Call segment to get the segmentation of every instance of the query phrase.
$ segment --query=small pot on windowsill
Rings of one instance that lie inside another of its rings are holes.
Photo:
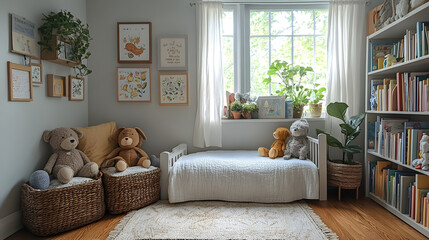
[[[247,113],[243,113],[244,118],[247,119],[251,119],[252,117],[250,112],[245,112]]]
[[[234,118],[235,119],[240,119],[241,117],[241,111],[231,111]]]
[[[321,116],[322,110],[322,106],[324,105],[320,104],[309,104],[310,111],[311,117],[315,118],[319,118]]]
[[[303,109],[305,105],[306,104],[300,104],[300,105],[296,107],[295,105],[293,108],[293,118],[301,118],[303,113]]]

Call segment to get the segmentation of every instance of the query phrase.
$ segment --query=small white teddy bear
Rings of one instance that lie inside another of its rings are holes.
[[[293,157],[303,160],[307,159],[307,156],[309,152],[309,141],[307,136],[309,129],[309,125],[306,119],[300,119],[294,122],[293,122],[290,128],[291,135],[288,139],[286,146],[284,158],[287,160]]]
[[[429,136],[424,133],[419,143],[420,143],[420,154],[422,158],[412,160],[412,166],[417,168],[421,168],[426,171],[429,170],[429,144],[428,139],[429,141]]]

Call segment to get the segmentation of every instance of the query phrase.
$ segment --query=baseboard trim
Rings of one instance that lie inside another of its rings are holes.
[[[4,239],[8,237],[19,230],[23,227],[21,223],[21,211],[17,211],[1,219],[0,220],[0,239]]]

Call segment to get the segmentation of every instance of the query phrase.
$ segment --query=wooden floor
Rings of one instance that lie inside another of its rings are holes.
[[[355,201],[355,194],[353,190],[343,190],[342,199],[341,201],[336,200],[337,194],[336,189],[329,189],[329,201],[306,201],[321,218],[326,225],[335,232],[342,239],[410,239],[417,240],[426,238],[395,216],[368,198],[362,198]],[[50,239],[54,240],[73,239],[106,239],[109,233],[115,227],[125,214],[120,215],[107,215],[99,221],[81,228],[51,237],[47,238],[36,237],[24,229],[10,236],[7,240],[38,239]]]

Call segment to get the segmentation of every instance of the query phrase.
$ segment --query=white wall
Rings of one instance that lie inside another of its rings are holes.
[[[93,125],[108,121],[116,121],[118,126],[139,127],[145,132],[149,140],[141,147],[149,154],[158,154],[162,151],[170,149],[180,143],[187,143],[190,152],[202,150],[192,147],[192,141],[194,122],[197,104],[196,80],[196,47],[197,47],[195,7],[191,7],[188,0],[125,0],[121,1],[109,0],[92,0],[87,2],[87,19],[94,42],[91,48],[93,55],[88,65],[94,70],[89,83],[89,124]],[[190,106],[160,106],[158,102],[159,95],[157,61],[158,37],[167,34],[188,34],[189,58],[188,66],[190,90]],[[121,21],[138,22],[152,21],[152,64],[117,64],[116,24]],[[223,135],[223,149],[255,149],[259,146],[270,146],[273,140],[272,133],[279,126],[289,127],[291,122],[242,122],[224,122],[222,131]],[[152,66],[152,103],[117,103],[116,98],[116,66],[140,66]],[[315,127],[323,128],[323,121],[311,122],[312,128],[311,135],[315,135]]]
[[[85,0],[40,0],[36,1],[20,0],[1,0],[0,7],[0,115],[0,131],[2,136],[0,142],[1,162],[0,173],[0,240],[19,229],[20,219],[20,187],[29,177],[32,172],[43,167],[51,153],[49,145],[43,142],[41,138],[44,129],[51,129],[62,126],[70,127],[75,126],[87,126],[88,120],[88,102],[72,102],[65,98],[47,98],[46,74],[51,73],[62,75],[69,75],[74,73],[70,68],[45,61],[43,63],[44,85],[33,88],[33,102],[8,102],[7,61],[23,64],[23,57],[9,52],[10,25],[9,12],[22,16],[35,23],[37,27],[41,25],[42,14],[66,9],[85,22],[86,18],[86,11]]]

